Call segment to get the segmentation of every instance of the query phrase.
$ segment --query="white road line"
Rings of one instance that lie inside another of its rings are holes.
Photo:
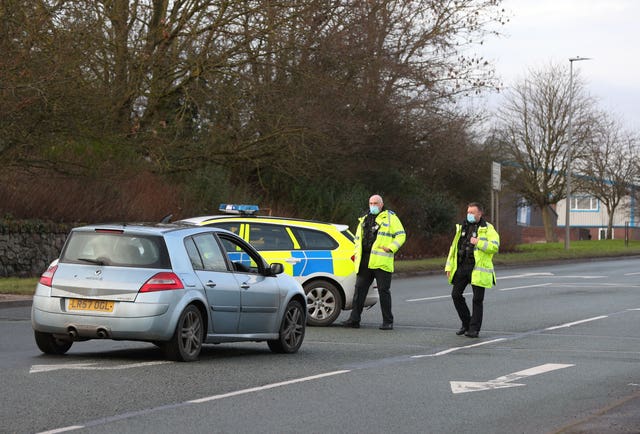
[[[640,275],[640,272],[634,272],[632,273],[628,273],[622,274],[625,276],[629,276]]]
[[[438,299],[449,298],[452,296],[448,295],[444,295],[442,296],[436,296],[423,298],[409,299],[405,300],[406,302],[425,301]]]
[[[549,286],[552,284],[550,283],[545,283],[543,284],[531,285],[515,287],[499,289],[499,291],[508,291],[512,290],[529,288],[538,287],[544,287]]]
[[[300,378],[282,382],[226,393],[188,401],[184,401],[180,403],[160,406],[121,414],[87,422],[83,425],[74,425],[41,432],[38,434],[55,434],[102,425],[139,416],[143,416],[158,411],[165,410],[171,408],[178,408],[226,398],[270,389],[283,386],[322,378],[352,372],[349,370],[340,370],[312,376]]]
[[[547,277],[550,276],[554,276],[554,274],[549,272],[542,272],[540,273],[526,273],[517,275],[503,276],[499,276],[498,275],[497,280],[501,280],[517,278],[528,277],[538,277],[543,276]]]
[[[480,346],[498,342],[505,341],[507,338],[499,338],[474,344],[460,347],[453,347],[433,354],[417,355],[411,356],[411,358],[416,358],[435,357],[444,355],[449,354],[456,351]]]
[[[47,372],[66,369],[71,370],[118,370],[150,366],[171,363],[170,361],[153,361],[151,362],[146,362],[126,364],[122,365],[104,366],[97,365],[97,363],[77,363],[65,364],[43,365],[32,365],[29,372],[30,374],[43,372]]]
[[[312,376],[276,383],[236,391],[223,394],[206,397],[188,401],[186,402],[196,404],[227,398],[234,396],[266,390],[287,385],[313,380],[330,376],[338,375],[350,372],[350,370],[340,370]]]
[[[577,321],[560,325],[556,326],[549,327],[544,329],[545,331],[554,330],[562,328],[567,328],[572,326],[589,322],[601,319],[608,318],[607,314],[602,316],[599,316],[587,319]]]

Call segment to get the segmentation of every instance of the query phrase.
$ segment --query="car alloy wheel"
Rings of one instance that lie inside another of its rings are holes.
[[[202,347],[203,335],[203,324],[202,315],[199,309],[193,305],[188,305],[181,314],[176,327],[174,335],[170,341],[163,345],[167,358],[178,361],[192,361],[197,360]]]
[[[309,325],[314,326],[327,326],[333,323],[338,317],[341,311],[342,301],[340,293],[337,287],[328,281],[319,280],[310,283],[304,287],[307,298],[307,320]]]
[[[288,304],[282,320],[279,332],[279,338],[275,340],[270,340],[267,342],[270,349],[276,353],[294,353],[298,351],[304,339],[305,331],[305,314],[302,305],[297,301],[291,300]]]

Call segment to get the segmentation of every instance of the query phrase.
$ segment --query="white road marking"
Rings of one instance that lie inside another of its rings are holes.
[[[283,386],[322,378],[352,372],[349,370],[340,370],[302,378],[246,389],[236,391],[202,398],[188,401],[184,401],[180,403],[161,406],[137,411],[129,412],[114,416],[87,422],[83,425],[74,425],[55,429],[38,433],[41,434],[54,434],[103,425],[113,422],[149,414],[153,412],[165,410],[169,408],[178,408],[226,398],[270,389]]]
[[[455,381],[450,381],[451,390],[453,394],[489,390],[522,386],[525,386],[525,384],[511,382],[519,380],[524,378],[556,370],[574,366],[573,364],[557,364],[549,363],[510,374],[485,382],[477,382]]]
[[[632,273],[628,273],[622,274],[625,276],[629,276],[640,275],[640,272],[634,272]]]
[[[456,351],[480,346],[498,342],[506,340],[506,338],[500,338],[481,342],[470,345],[459,347],[454,347],[435,353],[431,354],[417,355],[411,356],[411,358],[415,358],[434,357],[445,355]]]
[[[550,276],[554,276],[554,274],[549,272],[542,272],[540,273],[526,273],[517,275],[503,276],[499,276],[498,275],[497,280],[501,280],[517,278],[529,277]]]
[[[405,300],[406,302],[425,301],[438,299],[449,298],[452,296],[448,295],[444,295],[442,296],[436,296],[423,298],[409,299]]]
[[[608,318],[607,314],[602,316],[599,316],[582,320],[577,321],[569,323],[567,323],[556,326],[549,327],[544,329],[545,331],[554,330],[562,328],[567,328],[572,326],[589,322],[601,319]]]
[[[531,285],[515,287],[498,289],[500,290],[498,291],[508,291],[512,290],[529,288],[538,287],[544,287],[549,286],[552,284],[550,283],[545,283],[543,284]]]
[[[69,370],[117,370],[135,368],[172,363],[168,361],[154,361],[152,362],[146,362],[109,366],[101,366],[96,363],[78,363],[66,364],[44,365],[32,365],[29,374],[68,369]]]
[[[196,404],[217,400],[249,393],[257,392],[283,386],[317,379],[346,373],[350,372],[350,370],[340,370],[317,375],[300,378],[282,382],[265,385],[236,391],[223,394],[206,397],[188,401],[186,402]]]

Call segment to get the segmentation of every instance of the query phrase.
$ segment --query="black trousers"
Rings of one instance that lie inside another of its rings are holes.
[[[355,291],[352,310],[349,319],[355,322],[360,322],[365,301],[370,287],[375,278],[380,299],[381,312],[382,310],[383,323],[393,323],[392,306],[390,288],[392,277],[392,273],[379,269],[370,269],[365,265],[360,267],[357,276],[355,286]]]
[[[463,295],[465,289],[471,282],[471,275],[472,269],[468,269],[458,268],[452,279],[453,288],[451,294],[455,308],[462,323],[462,327],[470,331],[475,331],[479,332],[482,324],[483,314],[483,303],[485,292],[485,288],[483,287],[472,285],[473,294],[472,305],[472,312],[471,314]]]

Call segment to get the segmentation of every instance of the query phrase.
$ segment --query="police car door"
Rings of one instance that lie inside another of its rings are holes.
[[[249,224],[244,237],[251,245],[257,249],[265,260],[269,263],[282,263],[284,266],[284,272],[295,277],[301,276],[307,264],[307,259],[303,252],[300,251],[287,227],[281,224],[258,223],[252,222]]]

